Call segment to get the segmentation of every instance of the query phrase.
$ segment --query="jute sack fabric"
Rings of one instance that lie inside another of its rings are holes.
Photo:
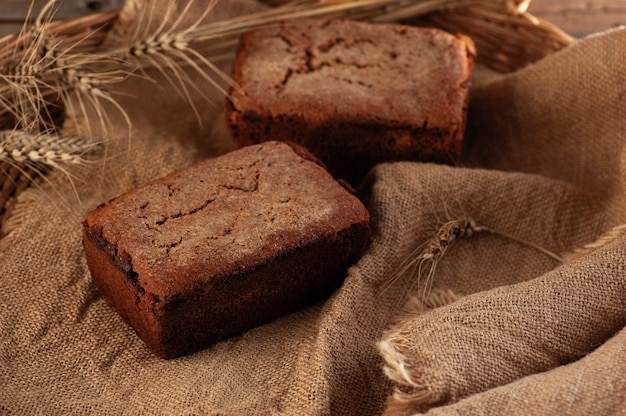
[[[401,412],[436,411],[465,413],[465,409],[492,414],[528,413],[535,409],[574,414],[590,410],[624,412],[623,328],[626,320],[624,265],[625,240],[619,236],[604,246],[563,265],[537,247],[560,255],[581,248],[624,221],[623,162],[624,123],[619,108],[626,94],[625,58],[615,52],[626,40],[625,31],[616,31],[586,40],[521,72],[474,88],[464,168],[412,163],[387,164],[376,167],[358,191],[372,213],[373,239],[367,254],[349,272],[343,287],[327,300],[187,357],[166,361],[155,358],[98,294],[89,275],[81,245],[81,223],[87,211],[126,190],[207,157],[226,151],[232,146],[223,124],[223,100],[216,94],[213,104],[193,95],[203,123],[200,127],[186,100],[175,93],[166,81],[156,84],[137,77],[127,79],[119,99],[134,123],[129,140],[125,120],[113,118],[108,132],[106,161],[75,170],[71,184],[61,172],[53,172],[48,182],[22,193],[0,243],[0,412],[8,414],[203,414],[372,415],[399,409],[390,397],[397,388],[419,399]],[[401,263],[420,245],[431,240],[446,221],[465,218],[490,229],[456,241],[440,258],[429,281],[406,275],[391,279]],[[408,369],[416,369],[424,384],[407,388],[383,372],[391,363],[379,348],[393,332],[403,334],[401,356]],[[432,293],[450,291],[460,300],[428,312],[402,311],[406,300],[430,283]],[[134,35],[146,4],[130,1],[110,42],[119,42]],[[260,8],[255,1],[219,2],[216,15],[236,15]],[[69,120],[79,134],[88,126],[99,128],[92,118]],[[157,25],[164,2],[149,2]]]
[[[386,414],[412,414],[472,396],[450,407],[440,407],[434,414],[580,414],[626,414],[624,344],[618,341],[624,337],[626,318],[626,276],[623,261],[626,247],[623,227],[611,227],[624,222],[624,161],[626,72],[623,57],[616,53],[626,40],[624,30],[590,38],[525,70],[473,89],[465,165],[498,170],[453,171],[454,179],[444,179],[439,167],[437,186],[419,184],[428,188],[410,194],[417,199],[421,195],[447,202],[454,201],[468,215],[496,232],[488,236],[476,234],[452,247],[437,265],[433,287],[461,294],[480,292],[429,312],[428,299],[409,303],[398,324],[384,335],[380,348],[386,358],[386,372],[397,384]],[[528,242],[564,257],[564,264],[540,265],[551,258]],[[407,233],[418,233],[428,222],[426,210],[420,210],[419,219]],[[398,166],[379,167],[380,187],[388,174],[406,170]],[[434,175],[435,168],[414,166],[413,177]],[[605,346],[597,348],[619,331],[618,335]],[[605,230],[606,234],[586,247],[584,242],[593,242]]]

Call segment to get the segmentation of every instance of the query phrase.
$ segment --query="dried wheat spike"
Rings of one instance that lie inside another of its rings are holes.
[[[107,102],[113,105],[123,116],[130,128],[130,119],[122,108],[109,93],[111,85],[119,83],[128,77],[128,72],[123,69],[120,63],[98,53],[84,53],[95,34],[84,30],[74,34],[64,33],[53,21],[56,0],[51,0],[46,3],[44,8],[31,25],[26,23],[19,34],[13,39],[14,48],[9,48],[10,44],[0,48],[0,119],[4,120],[4,128],[14,128],[35,133],[61,129],[62,119],[58,113],[72,112],[76,115],[88,116],[87,103],[94,109],[98,122],[103,128],[103,135],[108,135],[109,117],[102,103]],[[93,136],[90,123],[87,123],[90,138]]]
[[[1,130],[0,135],[0,161],[14,162],[18,165],[29,166],[45,165],[58,168],[59,164],[80,164],[86,161],[85,156],[102,150],[102,145],[95,143],[87,142],[79,138],[44,134],[32,134],[18,130]]]
[[[382,283],[381,290],[385,290],[408,274],[410,276],[402,289],[403,293],[410,294],[415,287],[422,287],[418,299],[424,303],[430,294],[437,265],[449,248],[457,241],[471,236],[476,233],[485,232],[491,233],[534,249],[555,260],[560,263],[564,262],[562,257],[532,242],[527,241],[507,233],[495,230],[485,226],[479,225],[472,219],[465,218],[457,220],[452,220],[445,223],[440,227],[433,238],[420,245],[408,255],[406,259],[401,263],[396,272],[392,274],[390,278]]]
[[[449,221],[443,224],[432,239],[419,246],[409,254],[389,280],[385,281],[382,286],[382,290],[385,290],[407,273],[417,278],[409,280],[409,287],[405,288],[409,293],[415,285],[421,285],[421,277],[425,277],[422,297],[422,301],[427,298],[434,275],[437,264],[453,243],[460,239],[467,238],[478,232],[487,231],[492,231],[486,227],[478,225],[473,219],[462,219]]]
[[[424,260],[441,257],[450,244],[460,238],[465,238],[470,236],[476,232],[484,231],[487,227],[478,226],[472,219],[464,219],[460,220],[455,220],[445,223],[438,231],[434,239],[428,244],[421,257]]]
[[[209,95],[197,87],[198,82],[192,78],[194,74],[211,85],[223,95],[227,95],[232,82],[232,78],[218,68],[207,56],[197,50],[201,42],[195,31],[212,11],[218,0],[211,0],[204,3],[204,11],[190,24],[185,24],[185,19],[190,16],[194,1],[187,2],[183,9],[179,11],[175,3],[169,3],[157,28],[143,28],[152,24],[152,16],[142,8],[132,12],[136,14],[135,30],[128,44],[102,52],[101,56],[124,62],[130,66],[133,73],[142,73],[148,79],[152,78],[144,72],[149,68],[157,70],[176,92],[187,101],[201,125],[203,117],[196,108],[192,95],[192,91],[208,102],[213,103]],[[127,6],[128,10],[139,9],[135,2],[129,2]]]

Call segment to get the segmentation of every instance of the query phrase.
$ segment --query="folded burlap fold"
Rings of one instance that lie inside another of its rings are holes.
[[[533,66],[474,89],[465,164],[499,170],[493,180],[481,180],[478,172],[457,173],[468,181],[455,202],[492,229],[505,231],[504,235],[491,234],[484,239],[514,239],[522,246],[532,242],[563,257],[563,264],[548,272],[531,264],[542,253],[507,253],[503,247],[481,245],[467,239],[446,252],[430,279],[437,295],[443,288],[464,294],[481,291],[430,311],[424,307],[424,296],[407,304],[396,325],[384,335],[379,347],[386,360],[386,373],[397,385],[388,403],[387,415],[412,414],[460,401],[453,405],[432,410],[432,414],[527,414],[540,408],[542,413],[599,414],[626,412],[626,392],[622,376],[626,370],[618,335],[605,346],[597,348],[626,325],[626,280],[623,263],[626,247],[623,227],[617,226],[624,222],[624,145],[626,124],[622,115],[626,93],[625,58],[614,53],[626,38],[624,29],[588,39]],[[516,264],[521,264],[528,281],[515,284],[515,278],[525,278],[517,271],[511,272]],[[540,175],[521,177],[517,183],[504,170]],[[430,187],[421,194],[427,199],[443,193]],[[473,277],[470,291],[465,285],[469,276]],[[482,201],[477,203],[471,193],[475,192]],[[415,273],[402,279],[416,279]]]
[[[385,334],[380,349],[387,361],[386,374],[400,386],[392,399],[388,414],[406,414],[405,409],[421,410],[434,405],[454,402],[464,397],[513,382],[520,378],[568,364],[585,356],[626,325],[626,283],[623,266],[619,264],[626,253],[626,237],[622,237],[576,262],[564,265],[538,278],[520,284],[502,287],[463,298],[447,306],[427,312],[415,310],[412,318],[408,310],[399,324]],[[590,401],[584,397],[588,382],[578,370],[563,371],[564,381],[552,376],[551,393],[566,401],[576,400]],[[625,360],[620,358],[609,365],[595,368],[597,378],[609,378],[609,374],[615,374],[617,384],[608,383],[608,389],[624,388],[620,380]],[[487,394],[477,402],[486,409],[490,408],[488,397],[519,396],[521,392],[503,390],[520,388],[515,383],[492,395]],[[565,387],[569,393],[562,393],[560,383],[576,385],[577,378],[579,391],[571,391],[572,386]],[[621,389],[615,397],[619,402],[610,406],[616,407],[625,400]],[[603,352],[595,351],[595,360],[602,360]],[[588,364],[580,366],[594,378]],[[520,414],[530,411],[529,407],[519,407]],[[596,398],[597,391],[589,391]]]
[[[607,341],[596,350],[583,358],[569,365],[562,366],[550,371],[526,377],[507,385],[477,394],[452,405],[433,409],[427,415],[464,414],[483,414],[520,415],[537,414],[598,415],[624,415],[626,380],[622,375],[626,364],[626,330],[622,329],[618,334]]]

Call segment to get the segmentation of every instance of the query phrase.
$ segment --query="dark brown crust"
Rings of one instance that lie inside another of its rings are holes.
[[[234,88],[227,104],[227,121],[236,145],[243,146],[268,140],[288,140],[300,143],[323,161],[334,176],[344,178],[354,186],[375,163],[395,160],[412,160],[455,164],[459,157],[465,127],[470,73],[475,59],[473,41],[462,35],[454,35],[435,29],[427,29],[396,25],[378,25],[360,22],[324,19],[305,19],[275,24],[249,32],[242,37],[233,69]]]
[[[326,169],[326,167],[322,161],[305,148],[299,144],[291,141],[286,141],[284,142],[291,146],[295,153],[302,157],[302,158],[313,162]]]
[[[104,297],[136,331],[150,349],[159,357],[172,358],[193,352],[226,337],[231,336],[325,297],[341,283],[348,267],[358,259],[368,242],[369,215],[359,200],[344,189],[301,146],[275,142],[268,142],[201,163],[135,189],[90,212],[83,224],[83,239],[87,260],[94,282]]]

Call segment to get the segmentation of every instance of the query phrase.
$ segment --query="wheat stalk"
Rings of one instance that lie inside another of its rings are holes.
[[[194,33],[210,13],[219,0],[210,0],[206,4],[202,13],[190,24],[183,24],[194,4],[193,0],[187,3],[183,10],[177,10],[175,2],[169,3],[160,24],[154,29],[147,31],[142,27],[151,28],[151,13],[147,13],[147,23],[137,22],[134,33],[120,46],[102,52],[101,55],[109,59],[125,62],[129,66],[128,71],[132,73],[140,73],[150,80],[145,70],[155,69],[188,103],[195,114],[200,125],[202,121],[201,116],[195,106],[190,89],[194,90],[197,94],[210,102],[210,98],[201,89],[197,88],[198,82],[193,80],[192,73],[198,75],[200,79],[206,81],[224,96],[228,95],[228,89],[231,85],[231,78],[220,70],[212,61],[199,52],[199,42]],[[132,8],[136,3],[131,1],[127,7]],[[141,17],[142,13],[138,13],[136,17]]]
[[[33,134],[18,130],[1,130],[0,135],[0,162],[6,162],[35,167],[42,166],[57,167],[61,164],[82,164],[87,162],[86,156],[102,151],[102,144],[89,142],[79,138],[46,134]]]
[[[65,57],[72,57],[68,61],[78,68],[86,59],[80,57],[80,52],[93,49],[95,45],[102,41],[102,34],[93,28],[111,22],[113,14],[91,17],[70,30],[67,22],[58,23],[52,21],[55,2],[50,0],[31,25],[25,24],[20,33],[0,38],[0,118],[5,128],[18,127],[28,131],[45,131],[57,128],[59,124],[52,113],[53,109],[62,110],[67,103],[67,92],[80,85],[80,77],[68,78],[71,68],[65,61]],[[90,57],[90,61],[98,60],[96,55]],[[56,99],[63,96],[59,104]]]
[[[498,231],[486,226],[477,224],[473,219],[467,218],[455,219],[445,223],[440,227],[432,238],[421,244],[409,253],[391,275],[380,286],[381,293],[388,290],[394,283],[408,276],[407,280],[401,291],[407,294],[411,294],[416,286],[422,288],[416,298],[421,302],[425,302],[430,296],[436,270],[438,264],[449,249],[459,240],[468,238],[478,233],[488,233],[500,236],[533,249],[560,263],[564,261],[562,257],[532,242],[517,237],[506,232]]]
[[[49,132],[34,134],[28,133],[17,129],[0,131],[0,171],[5,177],[0,186],[0,226],[7,219],[18,195],[30,185],[40,188],[38,178],[49,184],[51,190],[58,195],[57,201],[70,205],[63,195],[58,192],[53,183],[48,177],[47,173],[52,169],[62,172],[69,181],[76,197],[78,198],[78,193],[74,182],[75,178],[74,171],[68,168],[72,165],[82,165],[91,163],[91,156],[102,152],[102,145],[98,143],[88,142],[79,138],[62,135],[54,135]]]
[[[115,14],[107,14],[90,17],[78,25],[53,21],[55,2],[50,0],[39,14],[17,34],[0,38],[0,159],[2,163],[4,176],[1,206],[15,200],[15,196],[24,188],[23,183],[32,183],[38,178],[48,182],[46,173],[52,169],[60,170],[70,181],[73,188],[75,178],[68,166],[87,163],[86,156],[102,151],[102,146],[91,141],[70,137],[61,131],[66,112],[88,115],[87,107],[93,108],[105,132],[108,116],[103,110],[102,101],[111,102],[123,115],[130,122],[122,108],[109,96],[106,86],[120,82],[124,75],[117,72],[105,72],[101,69],[106,61],[96,54],[86,53],[103,41],[102,33],[96,28],[110,23]],[[87,66],[100,63],[98,72],[90,72]],[[6,218],[8,210],[4,209],[2,217]],[[87,129],[91,129],[91,123],[86,123]],[[78,108],[74,108],[74,102],[78,103]]]
[[[421,244],[410,252],[388,279],[382,283],[380,290],[384,291],[389,288],[397,281],[407,274],[412,277],[408,279],[408,287],[403,287],[402,293],[411,293],[414,287],[421,287],[422,292],[419,296],[423,301],[427,298],[434,279],[434,275],[438,264],[444,255],[453,244],[460,239],[467,238],[478,232],[490,231],[487,227],[479,226],[474,220],[468,219],[458,219],[446,222],[438,229],[433,238]]]

